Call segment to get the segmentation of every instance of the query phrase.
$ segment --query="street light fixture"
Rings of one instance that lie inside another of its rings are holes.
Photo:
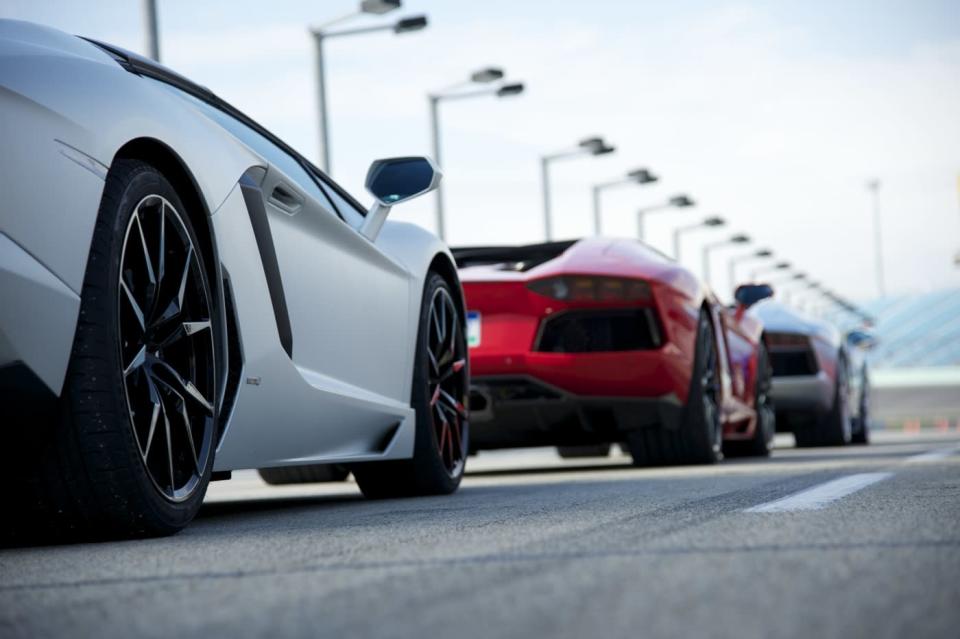
[[[736,234],[726,239],[705,244],[702,248],[703,281],[710,287],[710,261],[709,263],[710,252],[718,248],[740,244],[744,244],[751,241],[749,236],[744,234]]]
[[[627,184],[638,184],[640,185],[654,183],[658,181],[658,177],[645,168],[641,168],[628,172],[624,178],[592,186],[593,200],[594,235],[601,235],[601,192],[606,189]]]
[[[504,76],[504,71],[497,67],[488,67],[472,72],[468,81],[455,84],[427,95],[430,111],[433,158],[437,165],[442,167],[440,133],[439,102],[486,96],[505,97],[517,95],[523,92],[525,87],[523,83],[503,83],[477,90],[463,90],[473,84],[489,84],[501,82]],[[435,190],[435,217],[437,234],[441,239],[445,239],[443,184],[442,181]]]
[[[673,232],[673,253],[675,261],[680,262],[680,251],[681,247],[680,240],[682,234],[702,228],[714,228],[724,226],[726,223],[723,218],[716,216],[706,218],[706,219],[698,223],[676,228]]]
[[[541,156],[541,169],[544,223],[545,236],[548,241],[552,239],[552,222],[549,175],[549,163],[554,160],[577,157],[586,155],[597,156],[608,154],[615,151],[616,147],[610,145],[601,137],[592,137],[581,140],[576,147]]]
[[[683,208],[695,206],[694,200],[685,194],[680,194],[672,197],[663,203],[643,208],[637,210],[637,236],[639,240],[644,241],[644,218],[646,214],[673,208]]]
[[[330,32],[328,28],[364,14],[371,15],[381,15],[400,8],[401,0],[362,0],[357,11],[352,12],[321,25],[310,29],[316,45],[317,85],[319,129],[319,156],[320,168],[327,174],[331,173],[330,146],[328,124],[328,111],[326,101],[325,70],[323,51],[324,41],[329,38],[385,31],[391,31],[398,34],[421,30],[428,25],[427,17],[422,15],[403,18],[394,23]]]
[[[761,259],[767,259],[773,256],[773,252],[768,249],[759,249],[751,253],[732,257],[728,263],[728,272],[729,282],[731,286],[736,286],[736,266],[741,263]]]
[[[790,269],[793,265],[789,262],[785,261],[781,261],[771,265],[754,269],[751,273],[751,282],[757,282],[757,279],[760,274]]]

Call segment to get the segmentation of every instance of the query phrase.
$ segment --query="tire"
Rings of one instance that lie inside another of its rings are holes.
[[[282,485],[329,482],[342,482],[346,480],[351,472],[343,466],[335,464],[313,464],[307,465],[259,469],[258,472],[263,481],[271,485]]]
[[[14,466],[13,538],[35,541],[86,538],[93,539],[173,534],[188,524],[199,510],[212,472],[216,432],[216,361],[221,327],[217,325],[214,300],[200,245],[184,206],[173,187],[155,167],[137,160],[117,160],[108,174],[94,232],[81,294],[79,317],[65,381],[54,419],[50,419],[31,441],[29,453],[21,450]]]
[[[426,280],[421,308],[414,366],[411,405],[416,411],[414,454],[409,460],[355,464],[351,469],[362,492],[367,498],[385,498],[454,493],[461,482],[469,449],[468,408],[469,382],[469,367],[464,330],[465,321],[448,283],[438,273],[430,272]]]
[[[832,406],[830,410],[807,426],[799,428],[794,432],[797,447],[809,447],[842,446],[851,442],[852,436],[852,421],[849,413],[847,387],[847,372],[845,363],[842,357],[838,357],[837,364],[837,373]]]
[[[725,457],[765,457],[771,454],[776,427],[776,418],[774,408],[770,396],[770,392],[772,381],[772,371],[765,346],[761,340],[758,349],[758,366],[754,401],[757,421],[753,436],[748,440],[724,442],[723,448]]]
[[[564,459],[571,459],[597,457],[608,457],[612,447],[610,443],[604,444],[577,446],[557,446],[557,454]]]
[[[853,421],[853,434],[851,439],[851,443],[861,445],[869,444],[870,440],[869,415],[869,394],[868,377],[865,370],[862,381],[858,415]]]
[[[679,429],[650,428],[634,431],[627,436],[627,444],[635,466],[678,464],[712,464],[722,459],[722,430],[719,407],[719,371],[715,337],[709,314],[703,310],[698,321],[695,354],[687,403],[684,407]]]

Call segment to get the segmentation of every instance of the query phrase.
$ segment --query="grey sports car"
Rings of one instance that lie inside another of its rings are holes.
[[[845,336],[830,323],[804,314],[771,298],[774,293],[769,286],[747,285],[737,290],[737,298],[749,296],[750,312],[760,319],[764,326],[766,344],[773,370],[772,396],[777,416],[777,431],[793,432],[798,446],[804,447],[869,443],[869,379],[866,352],[874,345],[874,338],[864,331],[853,331]]]

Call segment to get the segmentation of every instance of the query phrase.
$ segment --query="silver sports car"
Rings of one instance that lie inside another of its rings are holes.
[[[771,396],[776,410],[778,431],[793,432],[798,446],[822,446],[867,443],[869,439],[869,381],[865,352],[873,342],[867,334],[856,331],[845,337],[830,323],[811,317],[772,299],[773,291],[768,285],[744,285],[737,290],[736,299],[751,306],[750,312],[761,320],[764,326],[765,340],[772,367],[772,381]]]
[[[203,87],[135,54],[29,23],[0,20],[0,403],[2,407],[4,527],[16,536],[72,533],[89,536],[164,534],[183,528],[197,512],[209,481],[227,478],[232,470],[336,464],[350,469],[367,497],[451,493],[460,483],[468,447],[466,400],[468,381],[462,292],[450,252],[436,237],[414,225],[384,221],[391,206],[436,188],[441,173],[424,157],[374,161],[365,183],[375,202],[368,210],[278,138]]]

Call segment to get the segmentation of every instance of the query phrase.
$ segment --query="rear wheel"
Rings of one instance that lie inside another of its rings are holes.
[[[105,537],[170,534],[184,527],[200,508],[212,470],[215,444],[216,344],[212,291],[204,267],[201,248],[182,203],[172,186],[156,168],[139,161],[118,160],[108,176],[91,246],[73,348],[59,408],[60,416],[39,436],[29,457],[13,463],[24,484],[16,493],[14,528],[27,531],[31,539],[64,536]]]
[[[610,443],[604,444],[577,446],[557,446],[557,452],[560,457],[566,459],[571,459],[597,457],[608,457],[612,447]]]
[[[772,450],[776,424],[775,412],[770,396],[772,381],[771,368],[765,346],[762,341],[758,348],[758,362],[755,395],[756,426],[752,437],[748,440],[725,442],[723,448],[725,456],[769,456]]]
[[[328,482],[341,482],[346,480],[350,474],[348,469],[343,466],[335,464],[313,464],[306,465],[259,469],[258,472],[263,481],[271,485],[281,485]]]
[[[833,404],[829,411],[808,425],[797,429],[794,433],[797,447],[841,446],[850,443],[852,438],[852,419],[850,413],[848,387],[847,368],[844,360],[841,355],[836,362],[837,371],[835,383]]]
[[[462,478],[469,449],[468,410],[469,373],[463,318],[448,283],[438,274],[430,273],[426,281],[421,311],[414,368],[411,404],[416,411],[416,431],[413,459],[357,464],[351,468],[363,495],[372,498],[454,493]]]
[[[698,323],[694,362],[688,397],[679,429],[674,430],[662,428],[637,430],[629,434],[627,443],[635,465],[696,464],[717,463],[722,457],[722,426],[719,407],[720,395],[719,364],[713,327],[708,313],[702,310]]]

